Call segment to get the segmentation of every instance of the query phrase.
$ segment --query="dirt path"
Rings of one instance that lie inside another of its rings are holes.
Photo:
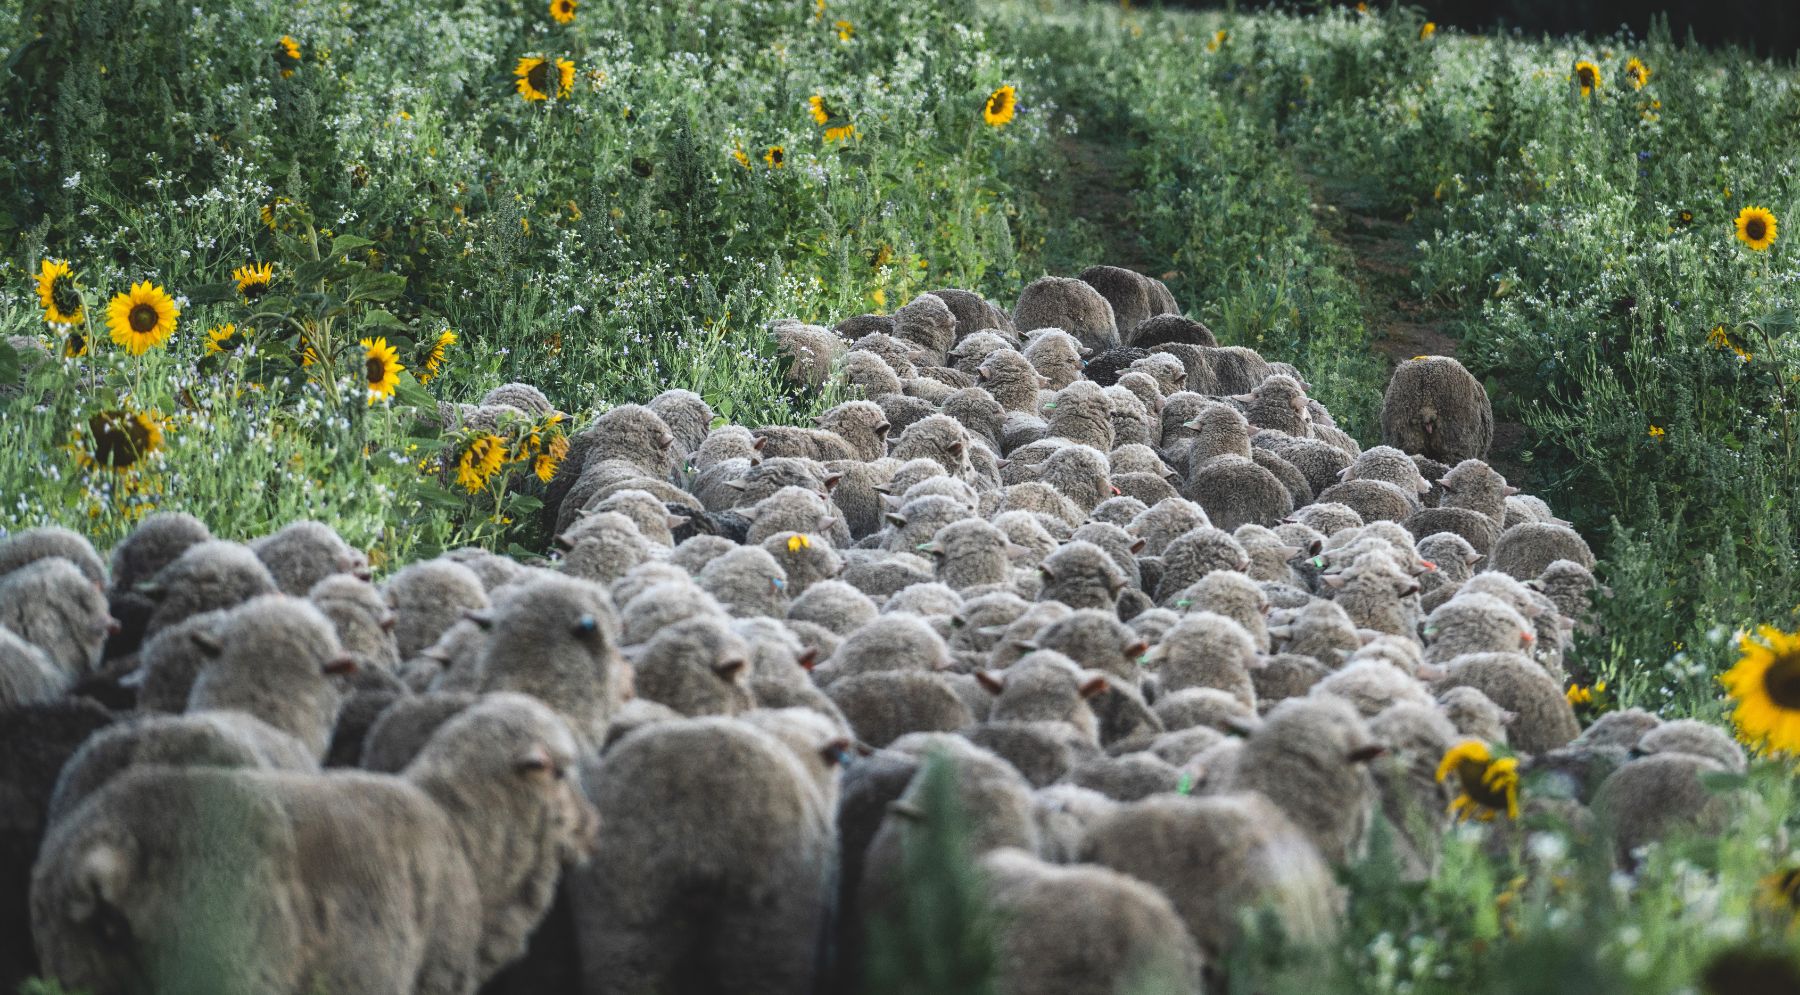
[[[1085,134],[1062,134],[1056,140],[1064,159],[1064,169],[1068,189],[1073,192],[1069,209],[1072,215],[1091,226],[1102,243],[1104,255],[1096,262],[1122,267],[1155,276],[1168,269],[1168,260],[1152,260],[1132,218],[1133,167],[1125,144],[1092,139]]]
[[[1314,193],[1315,217],[1325,233],[1344,250],[1355,266],[1350,275],[1360,288],[1372,349],[1393,365],[1417,355],[1458,356],[1459,343],[1451,333],[1449,317],[1421,298],[1413,285],[1418,234],[1407,220],[1383,212],[1356,184],[1300,170],[1299,175]],[[1520,423],[1497,421],[1489,462],[1512,482],[1523,482],[1530,474],[1520,457],[1526,431]]]

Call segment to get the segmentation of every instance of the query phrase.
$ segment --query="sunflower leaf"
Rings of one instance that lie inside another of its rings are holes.
[[[332,256],[341,256],[375,244],[372,240],[352,235],[339,235],[332,240]]]
[[[395,392],[396,399],[404,406],[425,409],[436,412],[437,400],[423,388],[409,371],[401,374]]]
[[[218,303],[237,300],[238,295],[235,284],[228,282],[220,282],[201,285],[184,291],[190,306]]]
[[[362,326],[365,331],[378,331],[392,329],[403,331],[408,330],[406,324],[389,312],[383,309],[375,308],[365,314]]]
[[[405,289],[406,277],[395,274],[379,273],[365,270],[358,273],[349,280],[349,298],[356,300],[374,302],[390,301],[399,296]]]
[[[422,478],[415,486],[415,494],[423,504],[454,511],[461,511],[465,506],[464,500],[438,484]]]

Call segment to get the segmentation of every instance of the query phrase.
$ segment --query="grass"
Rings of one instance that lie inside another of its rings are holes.
[[[223,536],[245,539],[299,516],[327,520],[385,569],[464,543],[537,553],[538,470],[589,412],[677,385],[701,392],[725,418],[749,424],[805,420],[824,399],[790,388],[763,325],[780,316],[822,322],[895,307],[931,287],[964,286],[1007,304],[1036,275],[1122,261],[1158,275],[1220,338],[1296,364],[1349,431],[1372,445],[1394,314],[1434,331],[1487,383],[1509,435],[1497,461],[1591,537],[1607,589],[1577,662],[1610,682],[1610,704],[1721,719],[1718,675],[1736,659],[1732,634],[1759,623],[1800,628],[1800,459],[1796,459],[1795,252],[1800,91],[1794,67],[1651,35],[1553,39],[1432,33],[1409,8],[1288,14],[1171,13],[1068,1],[914,4],[695,0],[678,15],[621,0],[584,0],[566,27],[536,3],[450,0],[192,4],[155,0],[0,1],[0,335],[9,458],[0,459],[0,528],[71,522],[107,545],[152,508],[196,510]],[[1665,849],[1629,884],[1577,833],[1493,853],[1460,831],[1431,882],[1407,885],[1377,862],[1350,871],[1355,894],[1341,945],[1321,959],[1247,950],[1232,991],[1694,991],[1742,949],[1791,949],[1790,914],[1759,901],[1764,876],[1787,866],[1788,775],[1765,763],[1740,787],[1758,804],[1723,837]],[[174,338],[136,358],[108,340],[106,301],[138,280],[164,286],[182,308]],[[457,427],[439,414],[512,380],[538,385],[573,422]],[[69,329],[45,324],[33,279],[43,258],[69,261],[87,319]],[[514,71],[525,56],[573,63],[568,94],[524,101]],[[368,403],[362,339],[381,337],[405,367],[393,396]],[[91,465],[130,440],[139,415],[156,425],[161,443],[126,470]],[[1784,226],[1767,252],[1733,238],[1732,220],[1754,203]],[[1394,233],[1377,281],[1345,217]],[[983,123],[983,103],[1003,83],[1018,88],[1019,114],[1000,128]],[[252,261],[276,266],[269,293],[245,299],[231,273]],[[1570,78],[1577,59],[1597,66],[1601,85],[1585,96]],[[1641,89],[1625,70],[1634,57],[1651,70]]]

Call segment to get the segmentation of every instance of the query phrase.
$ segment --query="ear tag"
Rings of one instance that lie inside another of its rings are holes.
[[[1191,793],[1193,785],[1193,778],[1191,773],[1184,772],[1179,779],[1176,791],[1178,795],[1186,796]]]
[[[1191,599],[1180,599],[1175,603],[1178,608],[1185,609],[1191,606],[1193,603]]]
[[[1150,658],[1149,654],[1145,653],[1137,658],[1138,665],[1143,666],[1149,666]]]
[[[1325,562],[1322,556],[1314,556],[1309,562],[1316,568],[1323,569],[1325,565]]]

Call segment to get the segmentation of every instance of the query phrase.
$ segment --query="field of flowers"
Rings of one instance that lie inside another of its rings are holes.
[[[1570,517],[1600,554],[1605,597],[1572,662],[1597,679],[1585,709],[1635,706],[1723,721],[1730,710],[1718,678],[1739,659],[1738,633],[1761,625],[1800,630],[1800,272],[1787,227],[1800,212],[1800,75],[1670,36],[1546,39],[1464,36],[1372,3],[1297,15],[1178,14],[1064,0],[898,4],[869,0],[555,0],[174,3],[169,0],[0,1],[0,426],[0,529],[71,524],[105,546],[153,509],[194,510],[222,537],[252,536],[300,516],[328,521],[383,570],[469,542],[529,555],[546,549],[539,496],[590,412],[681,385],[739,424],[801,421],[841,398],[791,386],[765,323],[889,311],[932,287],[966,287],[1006,303],[1032,277],[1113,262],[1157,275],[1221,339],[1294,362],[1347,431],[1373,445],[1394,313],[1433,333],[1486,383],[1506,435],[1508,477]],[[1723,837],[1665,850],[1629,880],[1582,839],[1495,848],[1454,836],[1433,881],[1405,884],[1379,856],[1352,871],[1351,929],[1328,957],[1255,947],[1231,975],[1243,992],[1761,992],[1795,952],[1800,865],[1789,851],[1790,767],[1764,759],[1746,777],[1761,805]],[[512,380],[535,384],[572,416],[443,434],[437,411]],[[982,991],[950,952],[933,991]],[[1395,259],[1362,259],[1370,225],[1388,232]],[[964,886],[954,868],[940,868],[950,908]]]

